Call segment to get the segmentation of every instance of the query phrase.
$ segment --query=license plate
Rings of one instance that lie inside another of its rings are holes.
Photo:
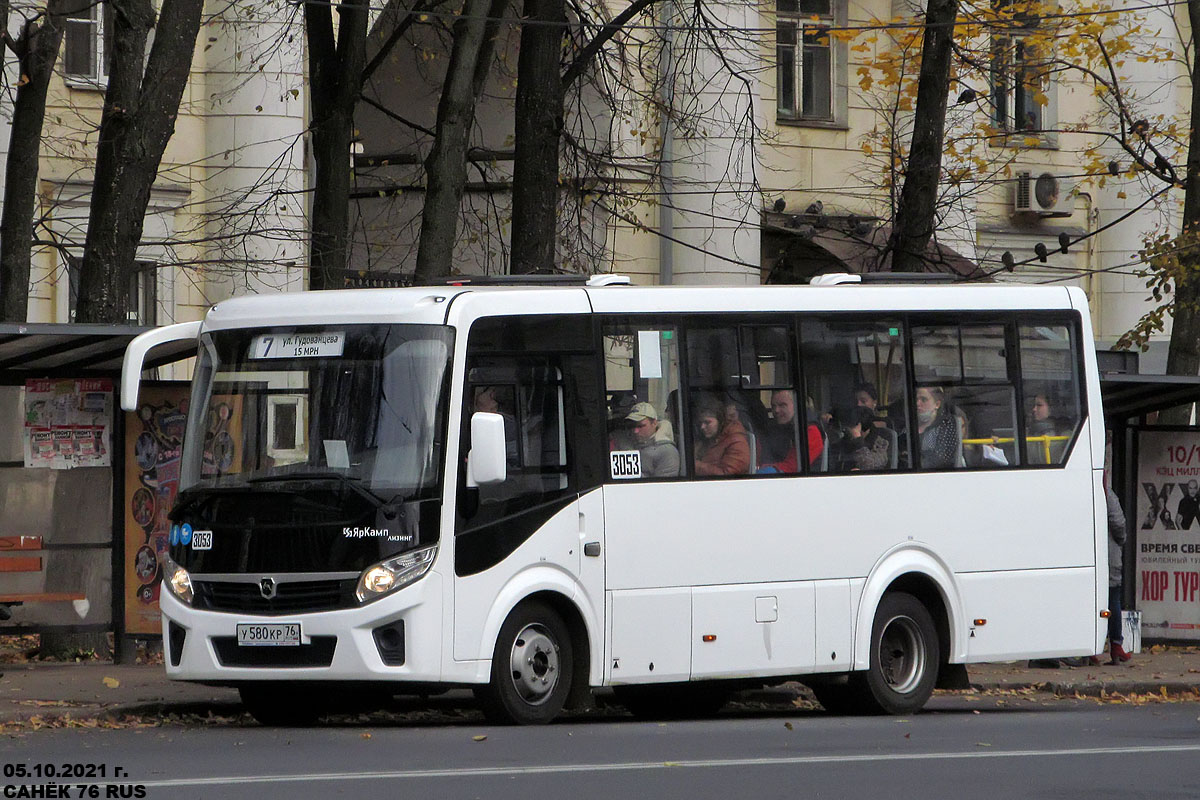
[[[301,627],[299,623],[241,623],[236,625],[237,642],[239,646],[297,646],[301,644]]]

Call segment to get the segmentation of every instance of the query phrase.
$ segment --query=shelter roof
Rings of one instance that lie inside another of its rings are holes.
[[[52,377],[119,377],[126,345],[136,336],[151,328],[138,326],[58,323],[0,323],[0,384],[20,384],[29,378]],[[196,341],[183,341],[153,349],[144,366],[152,368],[194,356],[196,352]]]
[[[1141,416],[1192,402],[1200,402],[1200,377],[1191,376],[1122,374],[1107,374],[1101,376],[1101,390],[1106,419],[1116,421]]]

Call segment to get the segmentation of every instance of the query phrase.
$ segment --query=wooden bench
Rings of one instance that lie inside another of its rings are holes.
[[[0,536],[0,573],[40,573],[45,565],[41,554],[44,550],[42,536]],[[87,616],[88,602],[85,594],[78,592],[30,592],[6,593],[0,592],[0,620],[12,617],[9,608],[31,602],[71,602],[76,612],[81,618]]]

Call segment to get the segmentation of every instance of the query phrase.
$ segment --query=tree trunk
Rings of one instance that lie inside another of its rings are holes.
[[[1200,129],[1193,123],[1189,138],[1184,190],[1185,190],[1182,224],[1179,239],[1180,278],[1176,281],[1172,327],[1169,342],[1166,373],[1172,375],[1196,376],[1200,371]],[[1159,423],[1189,425],[1192,408],[1191,404],[1160,413]],[[1193,77],[1191,91],[1191,120],[1200,120],[1200,82]],[[1188,0],[1188,15],[1193,30],[1200,30],[1200,0]],[[1196,58],[1193,58],[1192,73],[1197,76]]]
[[[156,27],[150,0],[109,0],[113,11],[112,54],[99,140],[77,310],[78,322],[126,323],[128,290],[150,194],[166,145],[174,131],[180,100],[187,84],[204,0],[164,0]],[[144,58],[147,39],[152,26],[156,33],[148,61]]]
[[[564,91],[561,68],[563,34],[566,18],[563,0],[526,0],[523,17],[533,23],[524,26],[521,33],[515,113],[515,149],[510,273],[517,274],[554,271],[557,232],[557,207],[560,189],[559,170],[560,137],[563,125]]]
[[[891,267],[893,272],[920,272],[926,269],[925,255],[936,224],[936,203],[939,186],[954,30],[959,0],[929,0],[926,15],[912,138],[903,185],[894,223],[890,247],[892,256]]]
[[[311,126],[315,171],[312,218],[310,289],[336,288],[347,268],[349,256],[349,197],[352,179],[351,149],[354,136],[354,113],[360,94],[366,64],[367,8],[365,0],[344,0],[338,5],[339,21],[335,43],[331,7],[328,2],[306,2],[305,7],[305,25],[309,54],[311,90],[310,102]]]
[[[467,0],[462,15],[454,26],[454,42],[438,108],[433,148],[426,160],[426,197],[422,218],[414,279],[418,283],[426,283],[450,274],[459,213],[467,169],[466,156],[477,103],[490,69],[499,22],[508,0]]]
[[[66,0],[50,0],[43,18],[28,21],[15,47],[20,69],[13,111],[9,153],[6,168],[3,214],[0,220],[0,320],[10,322],[26,322],[33,233],[33,221],[37,206],[40,147],[48,87],[63,36],[63,11]]]

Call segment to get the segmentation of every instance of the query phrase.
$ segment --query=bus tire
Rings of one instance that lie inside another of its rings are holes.
[[[238,687],[239,696],[246,711],[261,725],[269,727],[302,727],[314,724],[320,716],[320,710],[317,704],[302,701],[299,693],[285,685],[269,682],[244,683]]]
[[[870,713],[907,714],[920,710],[931,696],[937,680],[940,650],[935,624],[928,610],[916,597],[904,592],[888,592],[881,600],[874,617],[870,645],[870,663],[867,671],[852,674],[851,684],[861,690],[857,693],[864,704],[864,710]]]
[[[560,713],[569,694],[572,681],[573,649],[569,629],[558,613],[541,602],[528,602],[515,608],[501,628],[493,653],[490,683],[476,689],[475,694],[486,717],[492,721],[505,724],[546,724]]]

